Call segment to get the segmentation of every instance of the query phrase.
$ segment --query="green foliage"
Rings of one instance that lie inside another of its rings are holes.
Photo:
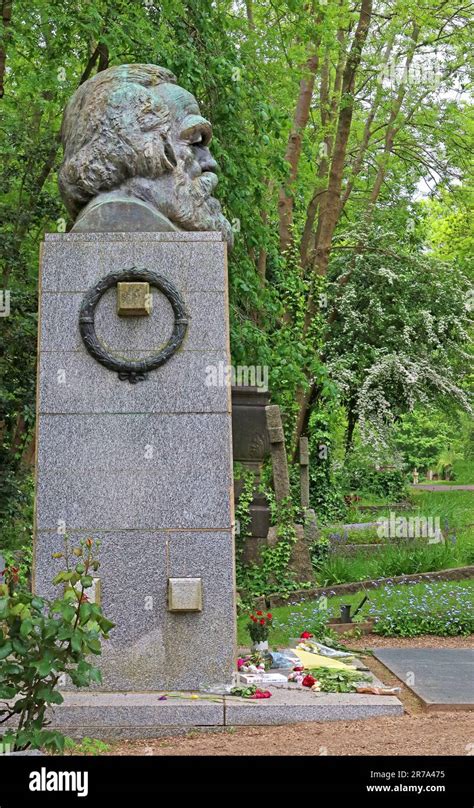
[[[379,497],[386,498],[395,503],[405,498],[407,494],[406,477],[404,472],[396,468],[377,468],[372,464],[363,462],[360,456],[356,453],[351,453],[345,460],[343,475],[345,490],[365,494],[374,494]]]
[[[3,548],[25,546],[31,527],[31,486],[28,479],[33,447],[38,251],[44,233],[70,227],[57,190],[57,170],[61,160],[60,121],[66,102],[84,80],[110,65],[131,62],[152,62],[171,68],[181,85],[195,94],[214,129],[213,151],[222,171],[218,194],[235,230],[235,247],[229,258],[231,340],[233,363],[267,365],[273,401],[282,405],[289,448],[299,407],[297,393],[315,383],[307,434],[311,440],[311,502],[321,524],[345,518],[341,425],[350,448],[356,423],[377,457],[374,441],[390,443],[393,429],[416,404],[437,405],[441,413],[466,407],[469,383],[466,377],[472,240],[469,216],[469,155],[473,137],[467,100],[452,93],[467,81],[468,19],[462,2],[443,3],[436,13],[409,0],[373,17],[355,81],[357,92],[347,150],[343,158],[342,195],[350,191],[331,240],[328,277],[320,275],[314,262],[327,217],[322,215],[331,157],[326,160],[320,148],[335,141],[335,128],[350,100],[336,88],[337,66],[345,63],[360,9],[357,4],[317,3],[313,10],[302,0],[284,4],[266,0],[236,4],[230,0],[149,0],[15,0],[5,41],[6,63],[0,154],[2,249],[0,289],[11,290],[12,315],[0,318],[0,527]],[[302,146],[294,180],[286,157],[288,142],[296,144],[293,118],[308,59],[316,54],[319,61],[308,124],[297,131]],[[282,249],[279,237],[282,187],[288,191],[292,204],[290,247]],[[386,75],[388,49],[399,69],[413,45],[417,46],[410,77]],[[413,71],[430,59],[437,48],[442,71],[434,85]],[[268,584],[256,569],[246,571],[248,589],[262,592]],[[419,446],[419,460],[430,459],[439,441],[427,426],[427,446]],[[284,547],[266,558],[272,576],[283,569]],[[372,211],[370,200],[380,168],[383,173],[379,197]],[[430,202],[418,202],[419,188],[430,185]],[[407,433],[401,437],[406,462],[412,461]],[[302,249],[303,233],[309,238],[307,260]],[[420,33],[415,44],[411,33],[415,20]],[[394,98],[402,101],[394,122]],[[309,317],[309,301],[317,304]]]
[[[461,610],[470,615],[474,614],[474,578],[458,582],[450,581],[432,581],[428,583],[387,585],[361,592],[328,597],[326,603],[323,598],[272,608],[273,620],[272,641],[281,646],[287,645],[290,639],[299,636],[303,630],[310,630],[315,618],[319,621],[321,613],[325,611],[328,619],[332,617],[340,617],[340,604],[350,604],[353,610],[359,605],[365,593],[369,598],[355,619],[363,621],[380,614],[383,622],[390,616],[395,626],[397,615],[397,610],[402,608],[407,616],[416,621],[418,611],[424,603],[423,612],[429,611],[429,604],[434,603],[436,607],[430,611],[438,614],[438,626],[427,625],[427,631],[433,627],[435,634],[444,634],[443,621],[450,621],[449,629],[456,635],[456,622],[453,618],[460,615],[450,615],[451,608],[456,609],[456,602],[458,598],[461,605]],[[238,639],[241,644],[245,641],[245,627],[244,618],[240,617],[238,625]],[[317,639],[335,647],[333,642],[318,635]],[[464,620],[459,622],[459,633],[463,633],[466,625]],[[322,610],[323,603],[327,606],[327,610]],[[390,637],[391,627],[387,626]]]
[[[272,546],[265,546],[261,551],[261,561],[259,565],[253,563],[246,565],[241,561],[241,556],[237,555],[237,586],[241,594],[243,607],[250,605],[256,597],[277,591],[283,595],[301,585],[295,582],[295,576],[288,569],[293,545],[296,541],[296,532],[294,526],[296,514],[296,510],[291,501],[285,501],[277,506],[269,490],[265,492],[271,503],[273,521],[276,525],[276,543]],[[236,512],[240,513],[240,501]],[[311,582],[304,582],[309,586]]]
[[[6,569],[14,569],[19,585],[28,589],[30,585],[31,568],[33,551],[32,544],[22,546],[18,551],[2,550],[2,554],[5,561]]]
[[[331,543],[329,537],[323,533],[310,545],[310,553],[312,564],[315,570],[318,570],[325,562],[331,550]]]
[[[309,443],[310,451],[310,505],[315,510],[319,524],[333,523],[342,520],[348,511],[343,497],[344,493],[340,475],[340,464],[337,457],[337,442],[341,411],[337,409],[337,398],[335,390],[328,390],[326,405],[313,412],[310,419],[309,426],[310,439]]]
[[[327,336],[325,354],[331,373],[341,387],[350,417],[359,421],[363,442],[380,449],[390,445],[390,434],[396,421],[418,403],[437,403],[445,408],[469,409],[468,397],[462,386],[467,370],[466,359],[469,342],[470,313],[466,306],[470,278],[458,267],[437,261],[405,239],[394,249],[400,234],[380,229],[364,235],[364,246],[354,258],[348,275],[345,254],[336,254],[331,264],[331,297],[338,313]],[[348,231],[344,243],[356,245],[361,236]],[[343,286],[339,282],[341,277],[347,278]],[[353,440],[348,434],[348,449]]]
[[[429,545],[418,542],[399,546],[388,545],[376,555],[367,557],[364,552],[353,556],[330,555],[326,560],[317,567],[316,576],[319,585],[327,586],[356,581],[371,580],[448,569],[468,562],[471,544],[464,547],[448,541],[443,543]]]
[[[462,420],[456,412],[451,414],[429,407],[417,407],[411,412],[403,416],[395,427],[394,434],[395,445],[402,453],[407,466],[411,470],[416,467],[420,471],[435,468],[441,456],[447,452],[453,454],[452,461],[462,452],[462,442],[463,436],[460,428]]]
[[[427,584],[415,591],[411,585],[395,589],[384,587],[383,596],[376,605],[370,606],[369,615],[375,619],[374,632],[386,636],[404,636],[408,637],[429,634],[444,636],[457,636],[468,635],[474,632],[474,614],[471,589],[458,582],[440,582]]]
[[[334,635],[329,626],[329,615],[325,602],[323,606],[318,604],[318,608],[314,609],[308,622],[304,624],[304,630],[310,632],[315,640],[323,642],[327,639]],[[302,629],[297,636],[302,633]]]
[[[96,756],[107,754],[110,750],[110,746],[99,739],[85,737],[78,743],[71,738],[66,738],[64,747],[65,751],[73,755]]]
[[[53,583],[62,587],[63,593],[53,600],[39,597],[20,584],[17,570],[13,567],[7,570],[4,583],[0,585],[0,698],[6,703],[0,710],[4,722],[14,717],[19,720],[15,730],[9,730],[3,737],[3,742],[11,745],[13,749],[44,748],[49,751],[63,753],[65,740],[61,733],[46,729],[49,722],[46,715],[47,707],[64,702],[57,688],[60,677],[66,674],[78,688],[101,682],[100,670],[88,661],[89,654],[99,655],[101,651],[101,638],[107,638],[114,624],[105,618],[100,607],[87,599],[86,591],[92,584],[92,575],[100,565],[95,553],[99,543],[87,538],[71,554],[80,561],[71,566],[67,540],[64,553],[55,553],[54,558],[64,557],[66,568],[55,576]]]

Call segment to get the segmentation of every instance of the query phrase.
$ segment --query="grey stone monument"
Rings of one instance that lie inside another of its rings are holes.
[[[70,234],[47,234],[41,251],[36,518],[33,585],[39,593],[52,594],[51,578],[62,565],[50,555],[61,550],[66,532],[72,543],[89,536],[101,540],[98,590],[105,614],[116,623],[102,654],[103,691],[195,690],[202,684],[230,682],[235,663],[235,591],[230,388],[209,385],[209,368],[230,363],[229,346],[226,249],[232,240],[231,229],[212,193],[217,181],[216,166],[208,147],[211,131],[193,96],[178,86],[171,72],[153,65],[125,65],[108,69],[82,84],[65,111],[62,129],[64,156],[59,178],[63,199],[75,223]]]

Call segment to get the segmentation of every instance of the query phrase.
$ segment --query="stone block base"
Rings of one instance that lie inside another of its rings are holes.
[[[156,738],[183,734],[194,728],[203,731],[223,729],[232,726],[251,726],[280,725],[312,721],[358,720],[378,716],[399,716],[403,714],[403,706],[397,697],[354,694],[315,694],[306,690],[269,688],[273,695],[269,700],[253,701],[230,697],[217,697],[212,701],[203,697],[193,698],[193,694],[182,693],[179,698],[168,697],[160,701],[161,693],[85,692],[65,693],[65,702],[51,714],[52,726],[73,737],[79,738],[85,736],[111,740],[124,739]]]

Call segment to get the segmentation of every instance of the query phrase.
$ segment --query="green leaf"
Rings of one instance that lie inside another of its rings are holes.
[[[111,629],[115,627],[115,623],[114,623],[106,618],[102,615],[97,617],[97,621],[99,624],[101,629],[104,633],[108,633]]]
[[[23,668],[19,664],[12,662],[2,665],[2,674],[14,675],[18,675],[23,672]]]
[[[27,655],[29,651],[29,647],[18,638],[14,637],[12,641],[13,648],[16,653],[22,656]]]
[[[17,693],[17,688],[12,685],[0,685],[0,698],[7,700],[14,698]]]
[[[87,640],[87,645],[89,649],[92,653],[99,654],[101,653],[101,644],[99,639],[97,638],[94,638]]]
[[[4,659],[10,655],[12,653],[13,649],[13,645],[11,641],[7,640],[1,645],[0,646],[0,660]]]
[[[64,607],[63,606],[62,613],[63,617],[66,622],[72,622],[76,616],[76,608],[69,604]]]
[[[53,669],[53,664],[49,658],[44,657],[41,660],[33,662],[32,665],[37,671],[39,675],[43,677],[48,675]]]
[[[27,618],[22,623],[20,629],[20,634],[23,638],[27,636],[32,632],[33,628],[33,623],[31,619]]]
[[[57,585],[58,584],[64,582],[66,582],[70,580],[71,575],[72,574],[65,571],[60,571],[53,579],[53,584]]]
[[[49,703],[59,704],[63,703],[64,699],[62,695],[57,691],[50,687],[46,686],[41,686],[36,692],[37,698]]]
[[[74,651],[79,652],[82,650],[83,642],[83,638],[82,633],[77,630],[72,633],[71,639],[71,646]]]
[[[91,603],[84,603],[80,605],[79,609],[80,621],[82,625],[87,622],[93,612]]]

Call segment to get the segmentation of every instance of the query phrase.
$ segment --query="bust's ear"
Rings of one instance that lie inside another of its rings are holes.
[[[165,135],[163,139],[164,161],[165,165],[171,172],[177,165],[177,161],[174,150],[170,142]]]

